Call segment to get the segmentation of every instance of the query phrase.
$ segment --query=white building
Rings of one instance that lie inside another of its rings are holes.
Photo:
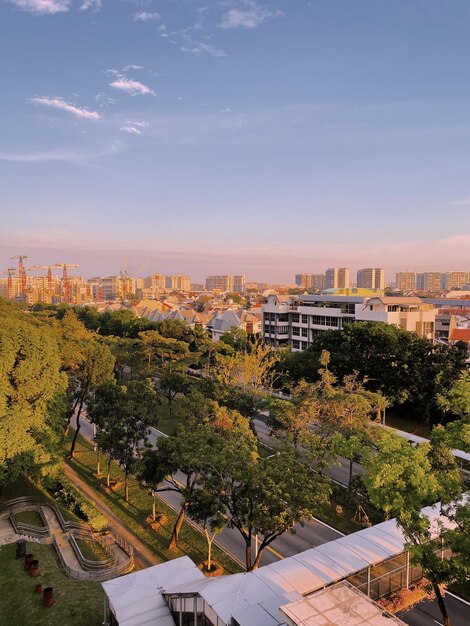
[[[326,270],[325,275],[325,289],[349,288],[350,284],[350,272],[349,268],[343,268],[330,268]]]
[[[262,307],[263,337],[266,342],[275,346],[289,346],[294,351],[307,349],[318,334],[330,330],[341,330],[347,324],[357,321],[381,322],[398,326],[406,330],[415,332],[430,339],[434,339],[435,321],[437,310],[431,305],[423,303],[419,298],[393,297],[374,297],[331,295],[311,295],[289,296],[269,295]]]

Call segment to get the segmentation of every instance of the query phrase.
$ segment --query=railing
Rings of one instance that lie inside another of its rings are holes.
[[[25,496],[10,500],[0,508],[0,513],[14,508],[21,510],[31,510],[32,507],[38,507],[33,509],[38,511],[46,527],[48,528],[48,523],[42,511],[41,507],[46,507],[52,510],[55,514],[63,531],[65,531],[89,529],[89,525],[83,522],[66,521],[58,505],[52,502],[29,496]]]
[[[84,570],[73,567],[66,562],[56,537],[54,535],[53,540],[53,545],[61,563],[62,567],[66,573],[71,577],[78,580],[82,580],[105,581],[116,577],[131,570],[134,564],[133,557],[130,557],[120,564],[113,567],[105,568],[101,570]]]
[[[70,533],[68,535],[69,542],[79,562],[82,569],[89,571],[93,571],[114,568],[117,564],[117,560],[116,549],[112,550],[112,546],[107,546],[108,549],[104,548],[108,554],[109,558],[105,560],[92,560],[84,557],[77,542],[77,538],[84,541],[91,542],[95,541],[94,536],[84,533],[77,535]]]

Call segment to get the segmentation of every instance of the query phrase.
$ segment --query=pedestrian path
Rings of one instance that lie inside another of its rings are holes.
[[[133,549],[120,537],[109,534],[104,536],[92,532],[86,524],[66,521],[57,506],[51,502],[43,501],[28,497],[12,499],[0,508],[0,545],[14,543],[22,538],[29,542],[52,544],[58,555],[64,570],[71,577],[83,580],[108,580],[133,569],[134,565]],[[87,559],[83,556],[78,540],[100,544],[106,553],[106,558]],[[17,519],[16,514],[26,511],[36,511],[42,519],[43,524],[37,526],[23,523]]]

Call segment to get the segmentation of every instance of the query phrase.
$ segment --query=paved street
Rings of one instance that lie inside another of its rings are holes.
[[[275,541],[264,553],[261,561],[262,565],[296,554],[307,549],[341,537],[343,534],[317,520],[310,520],[302,527],[299,523],[295,528],[295,533],[287,533]],[[226,529],[217,540],[218,545],[235,558],[239,563],[244,564],[245,545],[237,529]],[[179,509],[181,497],[177,492],[162,492],[158,495],[165,503],[175,509]],[[80,433],[89,440],[93,439],[93,426],[82,416],[81,421],[82,425]],[[158,438],[166,435],[155,429],[151,429],[150,440],[154,445]],[[176,476],[179,481],[184,482],[184,475]],[[259,421],[260,428],[265,426],[264,422]]]
[[[442,626],[442,616],[440,612],[436,600],[423,602],[418,605],[410,611],[398,614],[401,620],[410,626]],[[464,601],[446,593],[445,600],[448,612],[453,626],[470,626],[470,605]]]

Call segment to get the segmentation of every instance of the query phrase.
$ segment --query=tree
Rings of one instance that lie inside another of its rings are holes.
[[[429,520],[422,512],[424,507],[440,501],[443,508],[460,497],[462,488],[460,474],[452,453],[445,443],[445,432],[441,427],[433,430],[431,442],[411,447],[407,441],[392,433],[385,432],[378,443],[378,452],[363,461],[367,471],[364,479],[371,501],[388,515],[395,517],[406,538],[412,562],[421,566],[425,576],[430,582],[435,593],[445,626],[450,626],[450,621],[439,585],[453,581],[456,575],[452,562],[444,562],[436,551]]]
[[[66,384],[66,377],[61,371],[61,359],[57,339],[47,324],[30,316],[14,305],[0,301],[0,484],[13,480],[17,477],[34,471],[41,472],[47,464],[54,460],[51,456],[52,430],[47,435],[46,430],[50,428],[48,420],[52,419],[55,412],[53,405],[55,398],[62,397]]]
[[[144,452],[138,461],[136,473],[138,479],[144,483],[150,490],[152,497],[152,517],[153,521],[156,521],[156,499],[160,484],[162,480],[160,459],[158,453],[155,449],[151,448],[144,451]]]
[[[77,370],[75,370],[71,382],[74,388],[73,392],[75,399],[74,405],[76,408],[76,427],[70,449],[69,458],[73,459],[77,439],[81,427],[80,420],[82,409],[89,395],[96,387],[100,383],[113,377],[114,359],[110,350],[107,346],[92,340],[87,342],[83,351],[83,358]]]
[[[323,350],[327,350],[331,355],[331,371],[340,380],[356,371],[358,380],[367,380],[367,388],[372,391],[381,393],[394,405],[406,405],[408,411],[413,411],[416,415],[429,421],[440,417],[436,401],[437,394],[442,394],[452,386],[455,380],[466,367],[465,363],[466,355],[456,346],[435,345],[429,340],[390,324],[362,322],[345,325],[345,329],[320,334],[310,348],[305,352],[292,354],[285,357],[284,366],[293,381],[298,381],[299,374],[308,381],[314,382],[318,381],[317,364]]]
[[[202,489],[196,489],[191,496],[188,508],[188,513],[193,520],[200,524],[203,529],[207,541],[208,553],[206,567],[206,572],[211,572],[212,568],[212,546],[216,536],[223,532],[227,524],[227,517],[224,504],[219,494]]]
[[[245,543],[245,558],[247,571],[252,571],[258,568],[264,550],[280,536],[288,531],[294,532],[295,525],[310,519],[315,515],[328,503],[330,491],[329,480],[304,462],[299,453],[292,448],[287,447],[266,458],[240,457],[227,465],[220,486],[216,482],[212,489],[216,491],[220,490],[229,515],[228,525],[238,530]],[[261,539],[256,554],[252,556],[252,540],[260,534]]]
[[[130,381],[127,386],[121,386],[116,390],[113,410],[118,417],[113,423],[112,436],[114,441],[113,448],[114,459],[119,463],[124,472],[124,482],[125,499],[127,503],[129,494],[128,483],[129,476],[136,463],[136,459],[143,447],[147,445],[150,426],[157,424],[157,412],[159,404],[158,397],[149,380],[143,381]]]
[[[162,365],[168,362],[173,362],[180,361],[189,355],[188,343],[171,338],[164,337],[158,332],[153,330],[139,333],[139,337],[142,343],[142,349],[144,357],[147,362],[147,372],[149,375],[154,373],[157,366],[158,360]]]
[[[181,507],[173,528],[169,547],[173,548],[177,546],[180,531],[194,492],[204,472],[208,472],[208,467],[219,467],[230,463],[230,459],[237,455],[243,455],[247,449],[254,455],[258,443],[249,428],[248,421],[236,412],[223,407],[218,407],[215,402],[210,408],[210,413],[202,418],[199,414],[189,418],[183,425],[178,425],[173,436],[158,439],[154,453],[155,471],[154,484],[160,484],[165,478],[167,482],[159,486],[158,491],[173,491],[179,493],[182,498]],[[184,481],[177,475],[178,471],[184,473]]]
[[[184,394],[188,389],[188,379],[186,374],[178,368],[172,367],[171,364],[167,364],[164,368],[159,378],[159,389],[168,401],[169,413],[170,419],[172,416],[172,412],[173,402],[179,394]]]
[[[461,418],[470,418],[470,375],[468,371],[466,371],[461,373],[461,374],[455,383],[447,390],[443,393],[437,395],[437,404],[445,413],[449,413],[457,416]]]

